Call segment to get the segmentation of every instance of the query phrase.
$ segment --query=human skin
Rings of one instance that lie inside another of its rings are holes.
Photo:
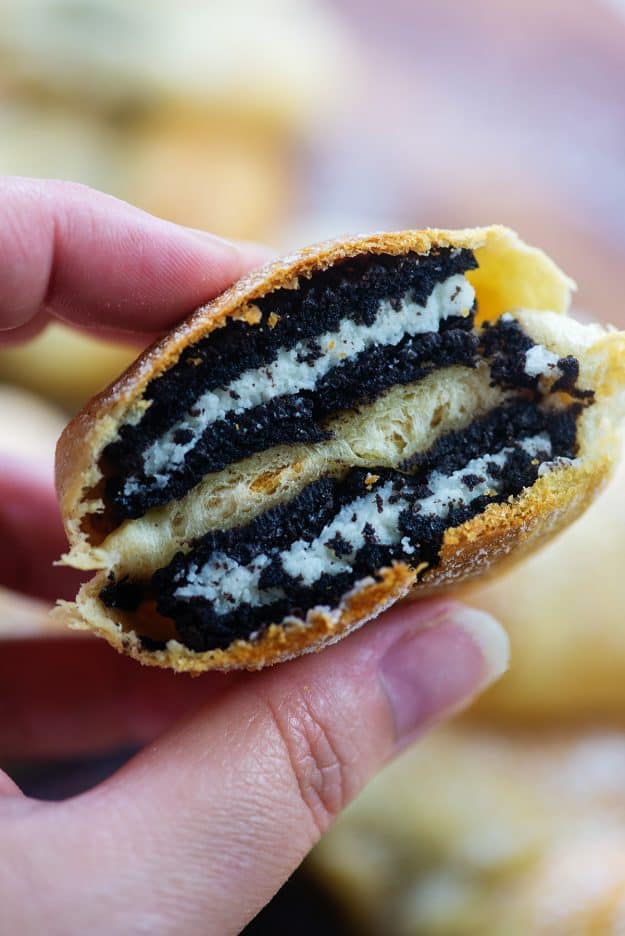
[[[287,879],[333,819],[388,760],[425,730],[463,707],[506,669],[508,641],[491,617],[448,600],[399,605],[368,626],[329,649],[259,673],[207,674],[195,679],[140,667],[89,636],[6,638],[0,645],[0,762],[97,754],[127,745],[143,749],[112,777],[83,794],[56,804],[31,800],[0,770],[0,920],[2,932],[65,934],[82,933],[237,934]],[[161,221],[109,197],[74,184],[10,178],[0,181],[0,344],[26,340],[53,318],[101,333],[124,334],[139,344],[175,324],[186,312],[213,297],[268,254],[256,245],[236,244]],[[66,545],[51,484],[45,473],[6,461],[0,468],[0,584],[48,600],[75,587],[75,573],[50,570]]]

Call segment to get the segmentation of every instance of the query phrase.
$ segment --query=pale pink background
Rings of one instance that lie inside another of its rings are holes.
[[[311,166],[312,182],[304,212],[316,235],[341,227],[460,226],[499,221],[517,228],[525,237],[544,246],[579,281],[578,308],[625,326],[625,2],[621,0],[461,0],[327,0],[348,26],[356,44],[361,67],[347,91],[348,105],[320,145]]]

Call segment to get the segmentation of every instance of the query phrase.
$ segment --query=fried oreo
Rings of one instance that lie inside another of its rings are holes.
[[[70,423],[58,446],[57,481],[74,566],[99,570],[73,603],[56,612],[92,629],[142,662],[185,670],[256,668],[332,642],[410,592],[425,592],[472,576],[539,543],[581,512],[615,461],[624,372],[619,359],[625,344],[622,334],[579,324],[565,316],[572,284],[544,254],[521,243],[511,231],[497,227],[456,232],[430,231],[379,235],[320,245],[251,275],[185,321]]]

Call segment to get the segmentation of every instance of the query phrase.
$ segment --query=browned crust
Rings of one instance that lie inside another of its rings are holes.
[[[306,622],[294,619],[290,626],[271,625],[256,641],[237,641],[225,650],[213,650],[202,653],[193,652],[175,641],[170,641],[164,651],[145,650],[134,632],[125,630],[114,618],[114,614],[102,605],[97,596],[104,582],[102,572],[83,588],[83,598],[89,597],[90,601],[87,609],[78,605],[62,605],[54,613],[79,629],[88,628],[107,640],[116,649],[131,656],[143,664],[168,668],[194,674],[208,670],[257,669],[283,661],[313,650],[319,650],[357,628],[407,594],[417,574],[398,562],[390,569],[382,570],[380,581],[374,581],[354,592],[345,602],[339,619],[320,610],[311,611]]]
[[[367,580],[344,601],[338,618],[318,610],[310,613],[306,621],[296,620],[288,627],[273,625],[255,641],[237,641],[225,650],[213,650],[202,653],[193,652],[174,640],[163,651],[150,651],[143,648],[135,633],[124,629],[121,618],[102,605],[97,596],[105,581],[105,573],[100,573],[82,588],[77,605],[62,605],[56,613],[75,627],[92,629],[119,651],[128,654],[143,664],[169,668],[182,672],[198,673],[206,670],[257,669],[289,659],[306,652],[317,651],[350,633],[402,598],[424,597],[435,591],[441,592],[457,583],[502,567],[545,542],[584,511],[608,477],[613,467],[612,453],[607,451],[591,462],[555,470],[543,477],[511,504],[492,504],[486,511],[459,527],[447,531],[441,552],[441,562],[435,569],[415,571],[400,563],[380,571],[380,581]]]
[[[600,444],[588,456],[570,466],[553,470],[511,503],[492,505],[482,514],[446,534],[437,568],[415,571],[400,563],[380,571],[379,580],[369,579],[348,595],[335,615],[316,609],[305,621],[294,620],[287,626],[272,626],[255,641],[237,641],[227,649],[197,653],[172,640],[164,650],[146,651],[125,616],[105,608],[97,597],[107,575],[103,571],[83,587],[75,604],[62,604],[56,613],[76,627],[92,629],[117,649],[146,664],[194,673],[210,669],[259,668],[325,646],[352,631],[401,598],[411,595],[424,595],[509,562],[546,540],[583,511],[611,471],[618,447],[609,426],[602,423]],[[435,230],[380,234],[325,243],[309,248],[246,277],[209,305],[202,308],[146,352],[109,388],[97,397],[68,425],[57,448],[57,486],[63,515],[72,547],[71,561],[90,567],[107,567],[106,549],[92,549],[81,527],[82,517],[89,508],[83,501],[84,492],[100,479],[94,463],[130,407],[137,404],[148,382],[176,361],[182,350],[234,316],[244,316],[252,325],[256,317],[254,302],[272,290],[295,287],[299,278],[327,268],[338,260],[365,252],[398,254],[413,251],[425,254],[437,246],[465,247],[476,250],[488,247],[495,257],[505,254],[512,281],[517,277],[517,289],[507,292],[502,272],[487,260],[480,295],[482,314],[494,314],[515,305],[565,312],[572,284],[545,255],[525,246],[506,228],[494,227],[454,232]],[[613,375],[617,350],[612,348],[608,377],[617,383]],[[524,291],[523,276],[527,271],[529,285]]]

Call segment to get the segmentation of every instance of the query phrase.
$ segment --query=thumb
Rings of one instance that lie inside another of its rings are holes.
[[[261,673],[242,676],[221,696],[138,756],[102,787],[49,811],[50,841],[57,857],[61,848],[78,857],[73,873],[66,874],[76,912],[90,915],[74,921],[83,929],[104,923],[96,917],[100,907],[110,931],[135,932],[135,914],[149,912],[151,923],[159,933],[238,933],[285,881],[334,818],[394,753],[436,722],[465,706],[482,689],[506,669],[508,651],[506,634],[491,617],[451,602],[423,602],[396,607],[377,622],[324,652]],[[96,868],[99,888],[105,887],[108,900],[86,901]]]

